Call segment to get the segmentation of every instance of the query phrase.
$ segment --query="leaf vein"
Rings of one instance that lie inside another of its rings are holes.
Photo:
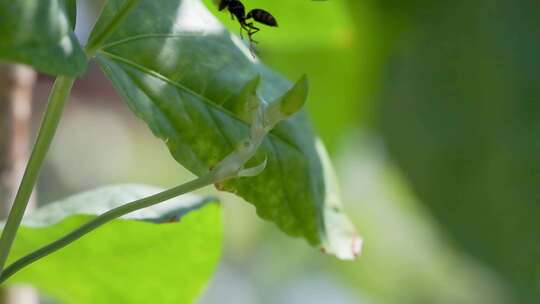
[[[145,34],[137,35],[104,44],[101,48],[102,51],[107,48],[114,47],[112,46],[117,46],[134,41],[145,39],[154,38],[160,38],[164,39],[169,38],[180,38],[194,36],[199,36],[202,34],[201,33],[179,34],[174,34],[156,33],[153,33],[149,34]]]
[[[119,61],[128,65],[143,72],[155,77],[188,93],[199,98],[204,103],[208,106],[216,109],[222,112],[239,123],[248,126],[248,124],[236,116],[231,112],[227,109],[220,106],[216,104],[211,101],[205,96],[192,90],[181,84],[176,82],[157,72],[140,65],[137,63],[125,58],[106,51],[101,50],[97,52],[108,57],[113,60]],[[278,135],[272,130],[269,134],[271,138],[268,139],[272,140],[272,138],[279,140],[294,149],[293,150],[299,154],[303,155],[302,151],[294,144]]]
[[[279,175],[280,177],[279,179],[282,185],[281,189],[284,195],[285,204],[289,210],[290,213],[292,214],[295,221],[294,225],[297,226],[296,219],[300,218],[291,205],[292,202],[290,198],[290,195],[287,190],[288,188],[284,181],[283,176],[285,176],[285,174],[282,161],[280,155],[279,151],[275,145],[274,141],[270,141],[270,145],[275,154],[278,161],[277,160],[277,165],[279,169],[280,173]]]

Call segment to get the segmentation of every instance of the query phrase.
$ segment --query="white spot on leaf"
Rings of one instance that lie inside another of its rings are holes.
[[[74,49],[73,46],[72,41],[71,41],[69,36],[67,35],[66,35],[62,37],[59,44],[62,49],[64,53],[64,54],[68,55],[72,53]]]
[[[214,33],[218,33],[224,31],[224,27],[206,8],[201,0],[185,0],[181,2],[176,15],[174,27],[172,33],[185,32],[203,32],[207,34]]]

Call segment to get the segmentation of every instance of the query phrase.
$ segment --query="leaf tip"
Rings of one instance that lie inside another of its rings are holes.
[[[363,246],[363,239],[358,235],[353,235],[347,238],[343,238],[338,241],[331,241],[330,243],[322,245],[320,249],[322,253],[329,254],[336,256],[339,260],[354,260],[361,254]]]
[[[304,105],[307,99],[308,92],[309,88],[309,84],[308,80],[307,75],[304,74],[294,85],[292,88],[285,93],[281,100],[281,106],[280,104],[281,111],[284,115],[289,116],[299,111]]]
[[[258,72],[254,77],[249,80],[244,87],[243,91],[246,92],[255,93],[260,83],[262,78],[260,74]]]

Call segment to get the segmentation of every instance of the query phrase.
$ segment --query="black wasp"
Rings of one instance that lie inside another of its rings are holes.
[[[227,8],[231,15],[233,19],[236,18],[239,22],[241,27],[239,32],[242,38],[242,30],[246,31],[248,35],[250,43],[250,46],[253,52],[253,43],[257,43],[257,41],[253,40],[252,36],[261,30],[252,23],[254,22],[248,22],[252,19],[255,21],[269,26],[276,27],[278,26],[276,19],[268,12],[262,9],[254,9],[245,14],[245,6],[240,1],[236,0],[220,0],[219,5],[219,10],[221,11]]]

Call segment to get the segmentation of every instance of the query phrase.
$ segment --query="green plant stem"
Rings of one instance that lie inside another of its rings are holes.
[[[2,283],[14,274],[25,267],[38,260],[66,246],[103,225],[115,219],[131,212],[151,206],[181,195],[201,188],[211,184],[215,181],[212,174],[208,174],[201,177],[181,185],[141,199],[134,201],[108,211],[99,216],[60,238],[32,252],[17,260],[6,268],[0,276],[0,283]]]
[[[13,204],[0,238],[0,275],[1,275],[20,224],[36,181],[43,162],[55,133],[66,101],[67,100],[75,79],[63,76],[59,76],[56,80],[49,97],[48,106],[35,144]],[[124,4],[112,20],[103,30],[92,37],[85,50],[89,58],[93,56],[96,50],[100,48],[103,43],[117,28],[128,14],[139,4],[140,0],[130,0]]]
[[[95,53],[102,45],[110,35],[114,32],[124,19],[133,9],[137,7],[141,0],[130,0],[124,4],[116,14],[109,24],[105,27],[103,31],[95,33],[95,35],[91,34],[90,39],[85,49],[86,53],[89,58],[93,57]]]
[[[61,76],[56,79],[49,97],[48,104],[40,129],[24,174],[16,195],[5,226],[0,237],[0,273],[2,272],[18,229],[27,206],[43,162],[55,133],[64,107],[74,82],[74,78]]]

